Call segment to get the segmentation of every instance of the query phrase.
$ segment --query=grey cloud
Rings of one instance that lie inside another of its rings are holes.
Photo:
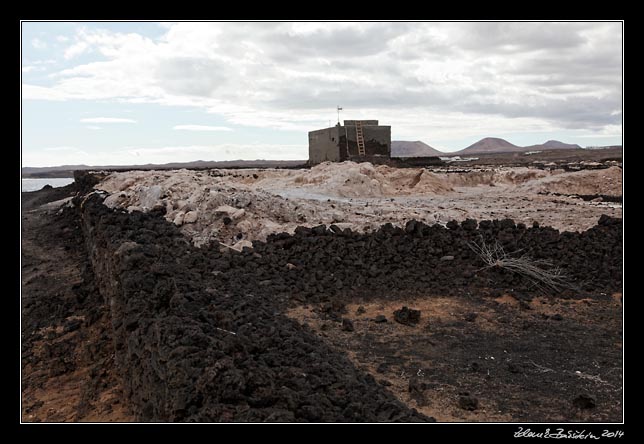
[[[440,87],[426,83],[421,87],[412,88],[407,82],[394,82],[372,86],[362,84],[359,80],[347,82],[335,82],[328,80],[312,80],[300,81],[294,84],[282,85],[272,91],[271,98],[263,104],[268,107],[278,109],[314,109],[333,108],[338,104],[347,108],[375,108],[404,109],[420,106],[447,109],[457,104],[460,96],[464,93],[459,89]],[[474,94],[490,94],[489,90],[480,88],[470,92]]]
[[[621,25],[598,23],[431,23],[368,23],[323,25],[315,32],[295,33],[293,23],[214,23],[199,36],[199,29],[184,25],[168,38],[177,39],[175,54],[163,52],[163,44],[172,47],[167,40],[157,41],[161,56],[153,61],[157,67],[150,75],[152,84],[168,94],[189,97],[198,106],[205,106],[196,98],[207,97],[265,112],[289,114],[294,110],[333,109],[338,104],[347,108],[378,108],[404,111],[414,108],[436,113],[464,112],[507,117],[531,117],[571,128],[592,128],[618,123],[620,118],[612,113],[621,108]],[[78,75],[64,81],[83,85],[97,79],[95,90],[103,90],[100,71],[95,67],[93,73],[82,78]],[[147,73],[142,73],[141,85],[146,86]],[[183,57],[185,51],[199,56]],[[127,60],[132,65],[137,66],[137,60]],[[118,82],[114,88],[117,97]]]
[[[417,23],[361,24],[351,27],[330,25],[314,32],[296,35],[290,24],[263,23],[234,26],[228,24],[218,43],[220,50],[228,55],[238,54],[241,60],[250,51],[261,61],[244,65],[243,75],[239,71],[240,67],[202,59],[174,59],[164,62],[158,71],[160,83],[171,93],[216,97],[225,100],[247,100],[262,108],[274,110],[308,110],[332,108],[340,103],[347,108],[376,108],[399,109],[423,107],[439,111],[501,115],[509,118],[530,117],[547,120],[569,128],[586,128],[618,123],[620,117],[611,114],[622,106],[618,88],[621,78],[621,36],[607,31],[604,37],[592,34],[597,30],[611,31],[611,25],[586,23]],[[454,80],[436,84],[418,78],[414,70],[426,61],[445,62],[451,58],[462,64],[464,72]],[[303,74],[294,78],[280,78],[280,68]],[[507,88],[526,91],[519,97],[506,97]],[[350,80],[341,81],[326,73],[339,75]],[[235,88],[221,88],[228,83]]]
[[[621,97],[622,70],[621,55],[618,49],[597,53],[583,51],[571,52],[564,57],[549,55],[542,57],[527,59],[505,72],[515,78],[518,84],[522,85],[529,91],[537,91],[543,94],[552,94],[564,96],[571,100],[576,99],[575,92],[598,95],[610,94],[617,97]]]
[[[385,51],[390,40],[404,32],[408,28],[403,24],[399,25],[393,24],[385,24],[381,26],[371,26],[367,27],[357,26],[355,28],[345,27],[334,30],[334,25],[330,24],[328,29],[324,29],[305,35],[297,35],[285,29],[281,32],[269,36],[264,43],[264,46],[276,60],[283,61],[295,60],[305,57],[324,57],[329,58],[352,57],[363,57],[381,53]]]
[[[155,73],[155,77],[158,83],[168,92],[172,94],[195,96],[209,97],[228,83],[228,79],[231,74],[228,67],[223,63],[207,59],[193,58],[172,58],[161,61]]]
[[[409,25],[409,33],[399,38],[395,38],[389,41],[390,55],[400,60],[410,60],[430,58],[443,60],[453,54],[455,47],[455,39],[442,39],[431,32],[435,30],[439,31],[443,28],[440,23],[416,23]]]
[[[517,66],[514,72],[519,73],[530,73],[534,74],[551,73],[561,73],[575,76],[582,74],[589,76],[616,75],[620,76],[622,62],[621,53],[618,48],[608,51],[594,52],[585,52],[580,50],[567,52],[562,54],[543,54],[538,57],[533,57],[529,59]]]
[[[458,106],[462,112],[473,112],[483,114],[496,114],[511,118],[524,117],[537,117],[555,123],[570,129],[596,129],[606,125],[617,124],[621,123],[621,116],[612,114],[613,110],[621,108],[621,101],[613,97],[598,98],[594,97],[572,96],[567,99],[557,99],[545,100],[535,103],[507,103],[465,102]]]
[[[475,50],[509,52],[522,52],[526,51],[560,49],[577,47],[587,41],[581,32],[589,26],[584,23],[517,22],[490,22],[488,23],[466,23],[460,24],[457,40],[458,47],[468,50]]]
[[[376,77],[381,85],[398,86],[412,88],[423,87],[427,85],[427,82],[421,81],[412,71],[411,64],[402,62],[393,58],[384,56],[382,57],[371,57],[359,60],[353,59],[342,59],[329,61],[327,66],[322,69],[329,73],[355,73],[358,82],[363,79],[372,79]]]

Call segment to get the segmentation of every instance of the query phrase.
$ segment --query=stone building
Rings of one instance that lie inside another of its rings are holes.
[[[360,162],[368,161],[375,163],[381,163],[391,158],[391,126],[379,126],[378,120],[344,120],[344,125],[337,124],[336,126],[309,132],[309,163],[313,165],[327,161],[339,162],[349,160]]]

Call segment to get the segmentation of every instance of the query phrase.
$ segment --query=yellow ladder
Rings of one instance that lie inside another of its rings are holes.
[[[364,138],[362,125],[362,121],[356,121],[356,131],[358,150],[358,154],[361,156],[365,156],[366,153],[365,148]]]

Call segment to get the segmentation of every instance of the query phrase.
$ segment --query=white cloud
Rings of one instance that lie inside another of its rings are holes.
[[[525,124],[545,130],[566,128],[599,130],[611,125],[621,125],[621,116],[614,111],[621,108],[622,23],[301,23],[186,23],[162,23],[165,34],[154,40],[138,34],[86,29],[80,30],[65,51],[67,61],[90,51],[98,59],[57,72],[52,87],[31,87],[25,99],[60,100],[64,99],[115,100],[124,102],[197,107],[221,116],[235,124],[304,132],[335,121],[335,105],[344,106],[343,118],[377,118],[384,124],[395,124],[394,132],[432,138],[432,134],[458,123],[457,116],[463,116],[461,131],[473,131],[465,122],[474,123],[483,136]]]
[[[39,167],[86,164],[93,162],[94,154],[89,154],[86,150],[71,146],[56,146],[54,147],[46,147],[38,149],[27,149],[23,148],[21,155],[21,160],[22,166]]]
[[[187,124],[189,125],[177,125],[172,128],[174,130],[199,131],[234,131],[230,128],[221,126],[217,126],[197,125]]]
[[[31,42],[32,45],[35,49],[42,50],[47,48],[47,43],[42,40],[38,38],[33,38]]]
[[[137,123],[137,121],[132,119],[123,118],[103,117],[96,117],[92,118],[84,118],[80,119],[80,122],[85,123]]]
[[[58,151],[56,152],[63,151],[70,151],[77,152],[78,148],[70,146],[56,146],[54,147],[49,147],[41,148],[45,151]]]
[[[63,92],[53,88],[44,87],[35,85],[26,84],[22,84],[22,96],[23,100],[42,100],[59,101],[68,100],[69,96]]]
[[[64,52],[64,58],[67,60],[71,59],[87,51],[89,47],[88,43],[84,41],[80,41],[68,47]]]
[[[69,37],[61,35],[56,36],[56,38],[58,42],[64,43],[68,42],[70,40]]]
[[[29,61],[29,63],[22,66],[22,73],[36,72],[45,71],[51,68],[48,66],[54,64],[55,60],[37,60],[35,61]]]

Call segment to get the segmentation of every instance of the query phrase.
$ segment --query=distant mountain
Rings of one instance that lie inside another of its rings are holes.
[[[94,168],[86,165],[61,165],[63,166],[45,167],[22,167],[21,171],[23,176],[38,172],[39,173],[61,171],[68,171],[89,169]]]
[[[218,168],[294,168],[306,165],[307,160],[290,161],[255,160],[251,161],[244,160],[224,161],[205,161],[200,160],[191,162],[160,164],[91,166],[85,165],[67,165],[51,167],[22,167],[21,172],[23,178],[33,177],[37,178],[72,177],[74,170],[140,170],[163,169],[178,169],[182,168],[193,169]],[[503,139],[487,137],[460,151],[445,153],[434,148],[421,141],[392,141],[391,153],[392,157],[410,158],[408,157],[459,156],[476,154],[518,152],[560,149],[581,149],[579,145],[569,144],[554,140],[550,140],[540,145],[533,145],[525,147],[519,147]],[[590,149],[598,149],[611,147],[586,147]]]
[[[574,144],[569,144],[554,140],[550,140],[543,144],[524,147],[524,151],[542,150],[557,149],[580,149],[581,146]]]
[[[581,147],[576,144],[569,144],[554,140],[550,140],[542,144],[522,147],[513,144],[501,138],[490,138],[492,137],[482,139],[466,148],[449,154],[452,155],[466,155],[492,153],[516,153],[529,151],[544,150],[567,149],[580,149]]]
[[[391,157],[420,157],[443,156],[446,154],[420,141],[392,141],[391,152]]]
[[[515,145],[503,139],[487,137],[477,142],[462,150],[449,154],[454,155],[463,155],[478,154],[498,152],[519,152],[524,151],[524,148]]]

